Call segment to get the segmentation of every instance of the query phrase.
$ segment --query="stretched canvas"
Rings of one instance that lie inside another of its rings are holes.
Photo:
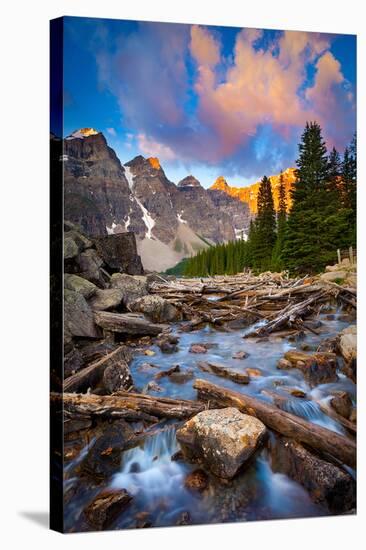
[[[356,193],[356,37],[351,35],[169,23],[65,17],[51,21],[51,396],[51,527],[64,533],[313,517],[356,513]]]

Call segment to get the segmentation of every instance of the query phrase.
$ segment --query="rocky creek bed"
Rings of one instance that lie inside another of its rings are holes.
[[[134,528],[318,516],[355,512],[356,356],[354,267],[343,266],[345,283],[330,276],[290,279],[284,274],[266,274],[256,277],[249,274],[200,280],[167,280],[156,274],[146,276],[113,273],[91,242],[69,227],[65,316],[65,379],[59,392],[56,380],[51,398],[55,409],[64,415],[64,474],[65,530],[70,532],[104,529]],[[92,275],[80,267],[80,256],[93,258]],[[326,273],[339,272],[331,267]]]

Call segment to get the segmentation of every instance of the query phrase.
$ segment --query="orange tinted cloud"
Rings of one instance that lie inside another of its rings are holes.
[[[214,66],[218,64],[217,56],[220,48],[216,40],[207,29],[192,26],[190,52],[196,61],[198,69],[195,90],[199,97],[199,116],[201,121],[216,132],[220,143],[222,156],[227,156],[234,152],[239,145],[244,143],[255,134],[259,125],[270,124],[285,136],[289,126],[303,126],[308,119],[317,119],[321,124],[325,125],[339,98],[334,93],[334,88],[341,85],[344,80],[339,63],[328,50],[330,43],[326,36],[313,33],[286,31],[273,46],[263,50],[255,47],[255,41],[261,37],[261,31],[253,29],[246,29],[240,32],[236,39],[233,63],[227,69],[223,79],[217,83]],[[306,65],[319,57],[314,86],[305,92],[301,91],[307,78]],[[325,108],[328,101],[330,108]]]

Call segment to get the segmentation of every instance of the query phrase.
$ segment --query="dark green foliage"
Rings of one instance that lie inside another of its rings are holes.
[[[277,235],[275,244],[273,249],[272,258],[272,269],[276,271],[281,271],[283,267],[282,254],[284,243],[286,230],[287,214],[287,209],[286,194],[283,176],[282,171],[280,175],[279,192],[279,202],[277,214]]]
[[[247,263],[246,259],[247,243],[243,240],[231,241],[225,244],[220,244],[201,251],[196,255],[188,259],[184,267],[184,276],[202,276],[226,274],[235,274],[242,271]]]
[[[340,156],[337,150],[333,146],[333,148],[329,155],[328,160],[328,180],[326,184],[327,189],[330,200],[333,204],[336,204],[336,210],[339,205],[341,198],[341,186],[342,162]]]
[[[189,260],[188,258],[184,258],[177,264],[171,268],[167,269],[164,274],[171,275],[182,276],[184,273],[185,268]]]
[[[276,218],[270,180],[264,175],[260,185],[257,198],[258,212],[255,222],[255,227],[253,236],[255,240],[255,244],[252,248],[252,259],[253,267],[263,271],[271,268],[271,261],[273,249],[276,239]]]
[[[355,195],[356,179],[355,164],[352,160],[356,157],[346,150],[345,157],[341,166],[338,153],[333,149],[328,159],[325,144],[318,123],[307,123],[299,147],[299,158],[297,162],[297,181],[292,193],[293,203],[288,219],[282,257],[284,267],[292,272],[302,273],[306,272],[311,273],[318,272],[323,269],[326,264],[334,262],[336,255],[336,249],[355,244],[352,240],[352,236],[355,232],[355,226],[352,222],[352,212],[355,212],[355,203],[351,199],[353,188]]]

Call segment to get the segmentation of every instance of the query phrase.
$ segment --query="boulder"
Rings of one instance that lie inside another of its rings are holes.
[[[111,288],[118,289],[122,291],[122,303],[126,306],[140,298],[148,294],[148,290],[146,277],[142,276],[133,276],[126,274],[116,273],[112,275],[110,283]]]
[[[112,288],[110,289],[97,289],[93,296],[89,301],[89,304],[92,309],[98,311],[105,311],[116,308],[121,304],[123,296],[123,292],[117,288]]]
[[[357,277],[356,275],[352,273],[348,273],[348,274],[345,280],[345,286],[353,288],[356,288],[357,286]]]
[[[103,377],[103,385],[107,392],[112,393],[117,391],[131,388],[133,386],[133,382],[132,378],[127,362],[121,360],[118,362],[110,365],[104,370]]]
[[[344,280],[347,276],[347,272],[343,270],[338,270],[334,271],[329,271],[324,273],[320,275],[320,279],[330,282],[337,282],[337,280]]]
[[[346,363],[350,363],[352,360],[356,360],[357,356],[357,329],[356,325],[351,325],[342,331],[339,336],[339,343],[338,341],[339,350],[343,357]]]
[[[163,353],[169,354],[174,353],[178,351],[178,345],[177,345],[179,341],[178,337],[168,334],[163,334],[156,340],[156,344],[160,349]]]
[[[64,354],[64,379],[79,371],[84,365],[84,361],[81,353],[78,348],[73,347],[68,353]]]
[[[146,295],[134,301],[129,304],[129,309],[134,312],[141,312],[153,322],[159,323],[174,322],[181,319],[180,311],[172,304],[168,300],[156,295]]]
[[[207,349],[206,346],[199,344],[191,344],[190,349],[189,347],[189,352],[192,353],[198,354],[207,353]]]
[[[102,274],[100,269],[103,263],[102,259],[97,254],[96,250],[92,249],[87,249],[78,256],[77,261],[79,268],[79,274],[86,279],[100,286],[105,287],[105,279]]]
[[[121,272],[133,275],[143,275],[143,268],[141,259],[137,252],[136,241],[134,233],[130,232],[97,237],[94,238],[95,245],[99,254],[111,272]]]
[[[65,237],[73,239],[78,247],[80,251],[85,250],[92,247],[94,245],[93,244],[90,239],[87,238],[80,230],[76,225],[69,223],[69,227],[68,230],[65,230]],[[65,223],[64,226],[65,228]]]
[[[295,441],[288,438],[277,438],[271,448],[272,466],[274,470],[285,474],[301,484],[309,493],[312,499],[317,502],[326,504],[329,509],[332,513],[344,513],[354,508],[355,504],[356,491],[355,482],[352,476],[337,466],[322,459],[311,453],[300,444]]]
[[[334,353],[320,352],[309,354],[293,350],[286,352],[284,358],[288,361],[295,367],[302,371],[304,377],[311,386],[336,381],[338,378],[336,370],[337,368],[336,356]]]
[[[347,392],[343,391],[339,391],[334,394],[334,397],[331,398],[330,403],[333,408],[338,414],[347,419],[349,419],[352,411],[352,400],[350,396]]]
[[[84,510],[84,514],[89,524],[95,529],[99,530],[106,529],[128,505],[132,499],[132,497],[125,489],[117,490],[112,490],[105,490],[98,494]]]
[[[96,292],[97,288],[93,283],[84,278],[74,274],[64,273],[64,288],[74,291],[78,292],[84,296],[84,298],[88,299]]]
[[[64,239],[63,246],[63,250],[64,260],[70,260],[76,258],[76,257],[79,253],[79,248],[78,246],[72,237],[67,237],[65,234]]]
[[[248,353],[244,351],[237,351],[239,352],[235,352],[232,356],[233,359],[237,359],[241,360],[246,358],[248,357]]]
[[[97,338],[100,337],[99,331],[94,322],[93,313],[82,294],[78,292],[66,289],[64,290],[64,327],[65,331],[72,336],[81,337]]]
[[[188,458],[199,458],[216,476],[227,479],[233,478],[253,454],[262,442],[266,433],[266,428],[262,422],[255,417],[243,414],[236,409],[231,407],[223,409],[203,411],[186,422],[177,432],[177,439],[180,443],[183,451]]]
[[[277,363],[277,368],[283,370],[287,370],[293,368],[294,365],[288,360],[284,358],[281,358]]]

